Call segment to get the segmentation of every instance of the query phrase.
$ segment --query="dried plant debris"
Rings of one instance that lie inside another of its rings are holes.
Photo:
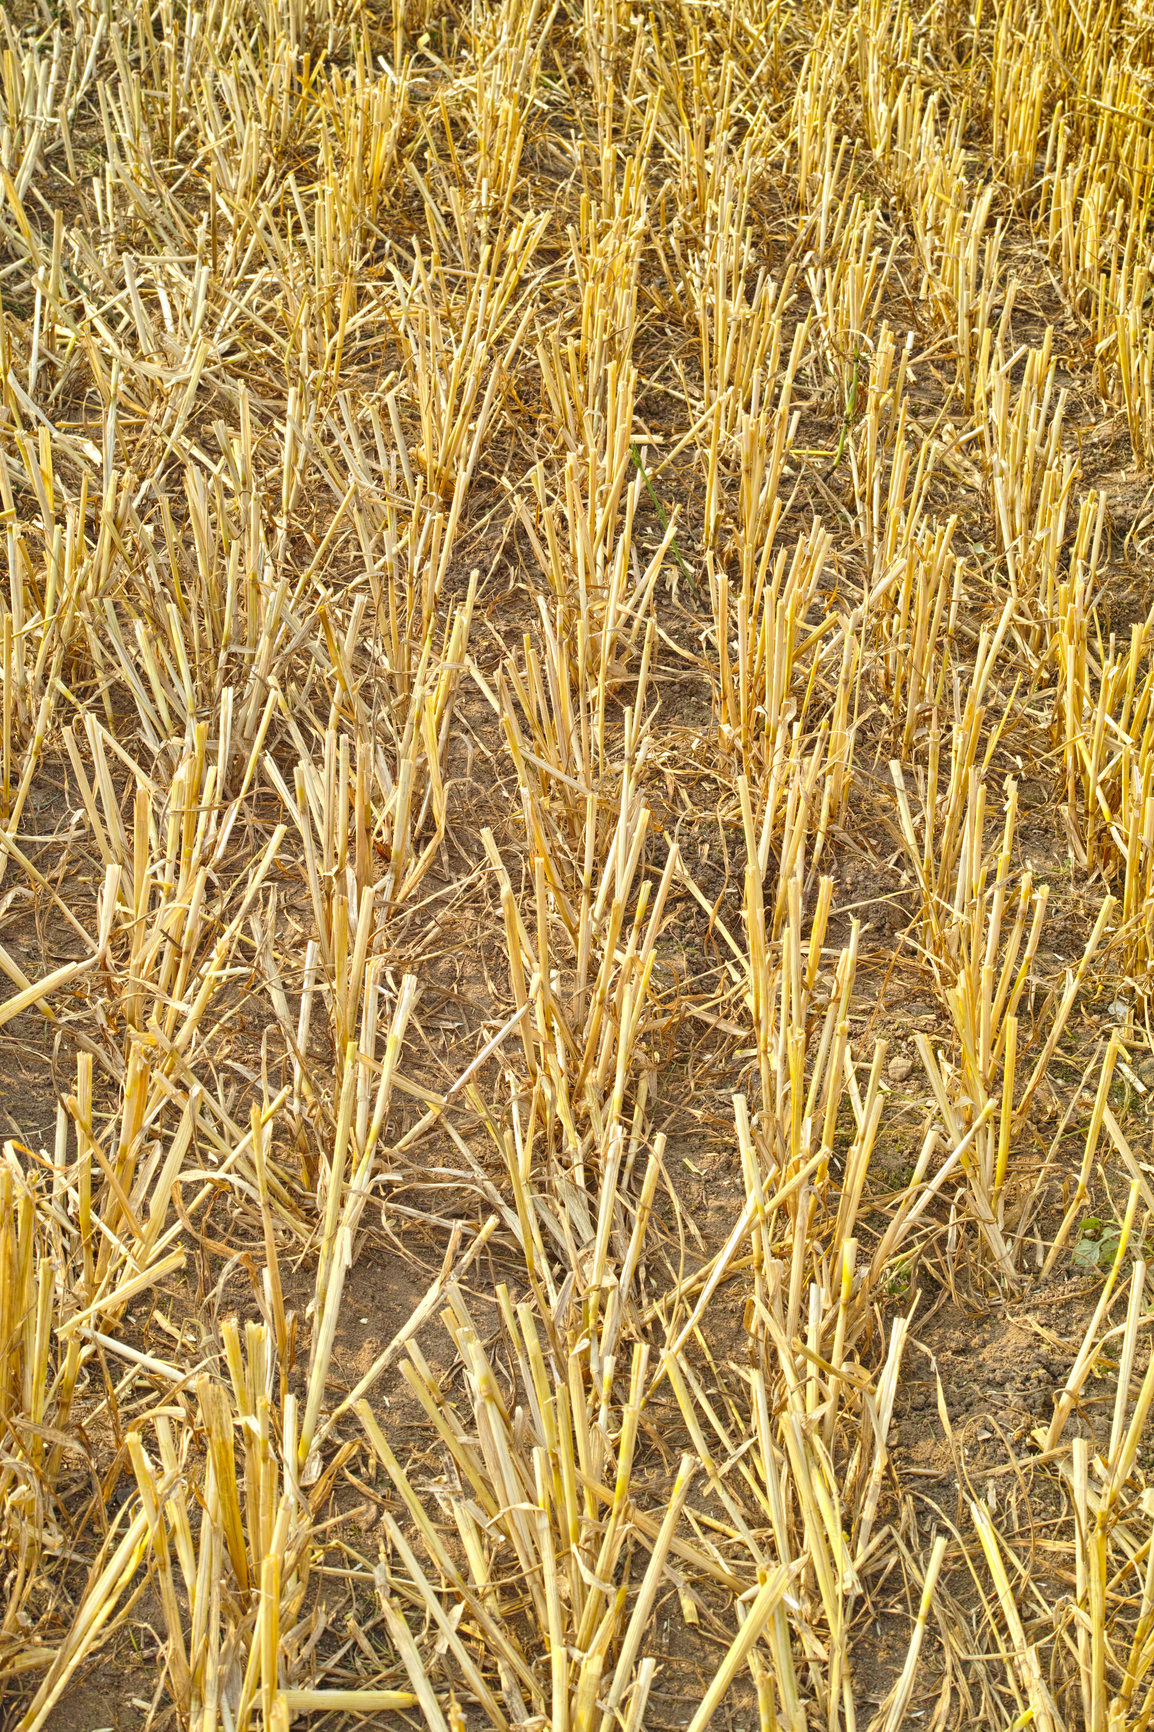
[[[289,1726],[871,1732],[967,1725],[1114,1732],[1154,1722],[1154,1354],[1150,1351],[1154,1074],[1154,31],[1140,7],[1004,0],[971,13],[892,0],[655,0],[511,0],[104,5],[18,0],[1,19],[0,230],[0,1139],[0,1721],[7,1732],[288,1732]]]

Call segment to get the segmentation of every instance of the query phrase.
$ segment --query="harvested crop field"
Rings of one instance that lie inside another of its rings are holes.
[[[0,1723],[6,1732],[350,1732],[359,1725],[450,1732],[900,1732],[900,1728],[1136,1732],[1154,1720],[1154,1159],[1154,14],[1129,0],[911,7],[906,0],[471,0],[210,0],[20,0],[0,16],[0,971]]]

